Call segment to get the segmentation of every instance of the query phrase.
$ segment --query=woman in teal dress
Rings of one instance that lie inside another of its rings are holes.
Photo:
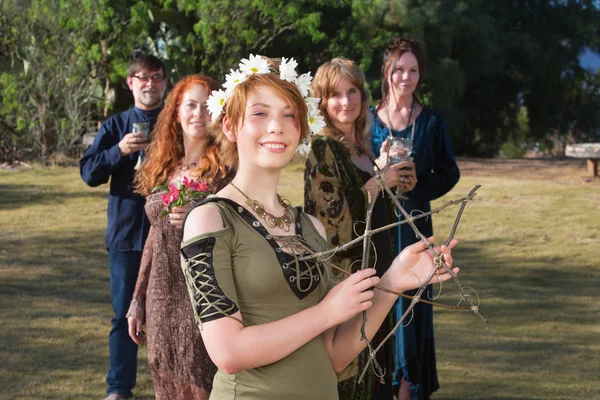
[[[420,44],[412,40],[396,38],[392,40],[385,52],[382,67],[383,82],[382,87],[382,99],[378,106],[371,109],[373,119],[372,130],[372,146],[375,156],[386,158],[386,154],[380,154],[380,148],[386,142],[382,149],[387,151],[387,139],[390,135],[395,137],[412,136],[413,142],[412,156],[414,160],[417,184],[411,189],[403,190],[406,198],[401,204],[409,214],[430,211],[430,202],[449,192],[457,183],[460,175],[443,118],[439,113],[420,104],[414,95],[424,71],[424,57]],[[427,399],[439,387],[436,364],[432,305],[418,303],[414,310],[414,315],[410,324],[398,330],[395,337],[396,365],[394,385],[399,389],[398,400]],[[410,226],[405,224],[396,229],[394,243],[397,252],[418,241]],[[431,217],[414,221],[417,227],[424,236],[433,236],[432,221]],[[400,318],[410,304],[410,300],[400,297],[396,305],[396,319]],[[426,296],[432,297],[431,285],[426,292]]]
[[[319,220],[326,229],[328,243],[333,246],[343,245],[363,234],[368,206],[368,193],[373,199],[377,188],[370,146],[369,102],[370,97],[365,85],[365,80],[361,70],[353,61],[343,58],[335,58],[319,67],[311,86],[311,96],[321,98],[319,108],[327,123],[322,131],[312,139],[310,152],[306,160],[304,196],[306,212]],[[388,375],[383,383],[374,375],[363,384],[356,383],[364,367],[368,355],[364,351],[356,361],[338,376],[340,398],[346,400],[362,399],[393,400],[391,380]],[[378,277],[383,275],[393,259],[390,230],[372,236],[374,247],[371,263],[377,269]],[[349,271],[354,272],[361,268],[362,248],[360,244],[350,249],[339,253],[331,261]],[[389,199],[380,195],[376,201],[372,216],[372,230],[389,224]],[[390,341],[390,347],[379,353],[378,362],[385,371],[393,370],[393,347]],[[384,177],[391,187],[397,186],[400,176],[399,166],[393,166],[387,170]],[[375,347],[390,332],[392,320],[385,321],[374,340]]]

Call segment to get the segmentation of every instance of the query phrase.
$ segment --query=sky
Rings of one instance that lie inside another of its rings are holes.
[[[592,72],[596,72],[600,67],[600,54],[595,53],[588,49],[579,57],[580,63],[583,68],[591,70]]]

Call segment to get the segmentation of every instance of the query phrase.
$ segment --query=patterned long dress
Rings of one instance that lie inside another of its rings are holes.
[[[217,369],[206,352],[199,329],[196,324],[186,288],[186,283],[180,267],[180,246],[183,232],[169,224],[168,219],[160,216],[164,209],[159,193],[148,195],[145,210],[151,225],[148,238],[144,248],[140,269],[129,315],[144,313],[148,343],[148,362],[151,370],[156,399],[163,400],[197,400],[208,399]]]
[[[319,219],[325,228],[329,244],[333,246],[343,245],[363,234],[368,204],[367,193],[362,187],[373,174],[362,170],[353,163],[350,154],[344,144],[330,137],[318,135],[311,142],[311,151],[306,159],[305,180],[305,211]],[[340,399],[346,400],[361,399],[371,399],[384,400],[393,398],[390,373],[393,368],[393,344],[389,341],[390,346],[379,352],[377,360],[380,365],[388,373],[383,384],[371,371],[371,378],[361,384],[357,382],[368,356],[365,351],[345,370],[338,376]],[[377,260],[375,266],[380,277],[387,269],[392,261],[392,244],[389,230],[373,235],[372,242],[376,248],[371,250],[371,263]],[[333,262],[351,272],[360,269],[362,254],[362,244],[358,244],[349,250],[337,253]],[[388,200],[380,195],[375,204],[372,219],[372,230],[389,223]],[[386,320],[372,341],[375,347],[391,329],[391,316]]]
[[[415,126],[412,152],[416,168],[417,184],[413,190],[404,194],[409,198],[402,202],[403,208],[409,213],[430,211],[430,202],[449,192],[458,182],[460,175],[445,124],[440,114],[429,108],[424,108],[414,122]],[[411,323],[397,331],[395,337],[395,357],[396,361],[394,386],[398,385],[403,377],[412,384],[410,388],[413,399],[426,400],[430,398],[430,394],[439,388],[436,364],[432,305],[417,303]],[[377,158],[383,141],[389,136],[389,130],[378,117],[374,108],[372,108],[373,123],[371,128],[372,136],[372,148]],[[394,248],[397,254],[408,245],[415,243],[418,239],[407,223],[395,230]],[[432,218],[428,217],[414,221],[417,228],[426,236],[433,235]],[[395,308],[397,320],[401,316],[410,304],[410,300],[402,297],[397,302]],[[431,284],[423,296],[428,299],[432,294]],[[403,131],[392,130],[392,135],[399,136]],[[410,291],[405,294],[414,295],[417,291]],[[412,124],[405,129],[412,132]]]

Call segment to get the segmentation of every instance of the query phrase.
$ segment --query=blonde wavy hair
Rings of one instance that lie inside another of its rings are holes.
[[[342,57],[338,57],[321,65],[318,69],[311,84],[311,96],[321,98],[319,108],[327,125],[319,134],[334,138],[344,144],[349,148],[353,146],[343,133],[334,127],[330,117],[327,112],[327,103],[329,99],[335,91],[340,79],[345,78],[354,86],[358,89],[361,94],[361,108],[360,113],[355,122],[355,136],[356,142],[360,144],[360,148],[364,154],[371,154],[371,145],[370,130],[371,124],[369,110],[370,98],[370,94],[365,84],[365,78],[363,73],[354,61]]]

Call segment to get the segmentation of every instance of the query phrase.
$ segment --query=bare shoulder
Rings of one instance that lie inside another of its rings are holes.
[[[307,216],[314,226],[319,234],[327,241],[327,237],[325,229],[322,223],[315,217],[309,214],[304,214]]]
[[[219,210],[217,205],[209,203],[193,208],[187,216],[184,227],[183,240],[187,240],[199,235],[220,231],[225,227]]]

